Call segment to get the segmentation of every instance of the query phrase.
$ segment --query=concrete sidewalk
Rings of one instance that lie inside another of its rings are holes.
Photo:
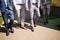
[[[18,29],[14,28],[14,31],[16,31],[12,34],[11,32],[9,36],[6,36],[6,34],[2,32],[0,32],[0,40],[60,40],[60,31],[55,30],[47,28],[40,26],[36,25],[38,26],[33,29],[36,31],[32,32],[32,31],[28,29],[26,30],[19,28]]]

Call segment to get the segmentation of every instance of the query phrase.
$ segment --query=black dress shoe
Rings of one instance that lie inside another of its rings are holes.
[[[49,22],[44,22],[44,25],[47,25],[48,23]]]
[[[14,33],[14,29],[10,29],[10,32],[13,33]]]
[[[6,30],[6,36],[10,35],[9,34],[9,30],[7,28]]]

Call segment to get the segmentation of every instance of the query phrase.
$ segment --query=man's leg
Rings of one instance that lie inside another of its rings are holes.
[[[20,18],[21,22],[21,27],[26,30],[25,26],[24,28],[25,20],[25,5],[23,3],[21,6],[21,11],[20,9],[21,13],[21,20]]]
[[[18,17],[18,21],[17,19],[19,25],[20,23],[20,10],[21,9],[17,10]]]
[[[49,17],[50,14],[50,4],[48,4],[47,7],[47,13]]]
[[[47,6],[45,5],[43,9],[43,18],[44,16],[43,21],[44,19],[44,24],[45,26],[48,22],[47,10]]]
[[[34,25],[36,28],[36,24],[37,22],[39,16],[40,18],[40,11],[38,7],[37,9],[36,5],[34,9],[36,10],[34,17]]]
[[[17,7],[16,6],[17,15],[18,19],[17,17],[18,24],[20,24],[20,15],[21,11],[19,10],[21,10],[21,6],[20,5],[16,5]]]
[[[33,33],[34,31],[34,18],[33,20],[34,14],[34,5],[31,9],[30,7],[30,16],[31,20],[30,18],[31,22],[31,26],[32,28],[31,29]]]
[[[48,18],[50,14],[50,4],[49,4],[47,5],[46,6],[46,23],[48,23]]]
[[[6,12],[2,12],[2,16],[4,21],[6,33],[7,37],[9,35],[9,31],[8,22],[8,16]]]
[[[12,28],[12,26],[14,22],[14,16],[13,11],[9,10],[10,21],[9,26],[9,27],[11,31],[12,34],[14,31]]]
[[[35,9],[37,12],[38,17],[40,17],[40,12],[39,7],[38,9],[35,5]]]

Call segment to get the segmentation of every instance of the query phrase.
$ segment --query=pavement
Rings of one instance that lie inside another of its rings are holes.
[[[52,29],[45,27],[37,25],[38,26],[34,28],[34,32],[33,33],[30,29],[26,28],[28,29],[26,30],[19,28],[12,28],[14,29],[14,33],[10,33],[9,36],[6,36],[6,33],[2,32],[0,32],[0,40],[60,40],[60,31]]]

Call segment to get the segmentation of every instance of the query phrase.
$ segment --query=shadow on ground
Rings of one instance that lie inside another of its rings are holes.
[[[4,27],[0,27],[0,31],[1,33],[5,33],[5,28]]]

